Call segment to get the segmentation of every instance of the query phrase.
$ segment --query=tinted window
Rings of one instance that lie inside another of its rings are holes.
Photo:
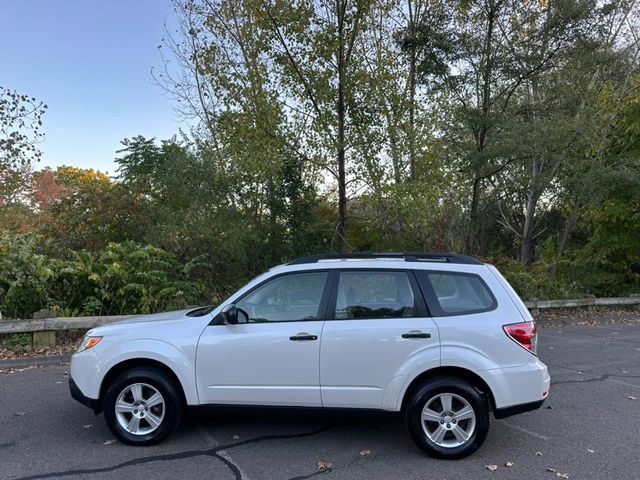
[[[249,314],[249,323],[277,321],[289,321],[314,320],[318,318],[320,304],[328,273],[324,272],[313,272],[309,273],[291,274],[275,278],[251,292],[235,304]]]
[[[413,317],[415,310],[415,300],[407,272],[392,272],[354,271],[352,272],[341,272],[337,292],[335,315],[335,319],[368,318],[382,318]]]
[[[491,310],[495,307],[495,299],[484,282],[477,275],[449,272],[426,272],[426,276],[431,286],[436,298],[438,304],[434,310],[440,310],[440,315],[457,315],[481,312]]]

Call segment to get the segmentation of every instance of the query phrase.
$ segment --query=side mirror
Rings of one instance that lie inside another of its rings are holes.
[[[227,324],[232,325],[237,324],[237,307],[233,304],[229,304],[224,307],[221,311],[219,315],[221,324]]]
[[[249,318],[247,313],[243,310],[237,307],[233,304],[229,304],[224,307],[214,320],[214,325],[234,325],[240,323],[247,323]]]

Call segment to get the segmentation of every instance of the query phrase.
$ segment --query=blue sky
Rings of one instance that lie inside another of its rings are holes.
[[[115,170],[114,158],[121,139],[139,134],[149,137],[167,138],[175,134],[182,125],[173,110],[173,104],[152,81],[150,69],[162,65],[158,47],[164,34],[164,23],[171,27],[175,22],[171,0],[2,0],[0,11],[0,85],[42,99],[49,107],[44,119],[45,140],[40,146],[43,153],[42,161],[35,167],[67,165],[99,169],[113,174]]]

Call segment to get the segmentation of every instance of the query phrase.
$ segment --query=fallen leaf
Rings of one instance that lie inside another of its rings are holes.
[[[371,451],[368,449],[364,449],[360,451],[360,455],[363,456],[367,455],[371,455]]]
[[[93,425],[91,424],[85,424],[87,425],[82,425],[82,428],[87,429],[93,428]]]
[[[17,412],[16,411],[15,416],[23,416],[27,413],[25,412]]]
[[[595,451],[591,449],[587,449],[587,452],[590,453],[594,453]]]
[[[498,468],[498,466],[496,465],[486,465],[485,468],[491,471],[496,471]]]
[[[513,467],[514,465],[514,463],[509,461],[505,463],[505,466],[508,467]]]
[[[320,460],[317,464],[318,471],[319,470],[328,470],[332,468],[332,464],[333,463],[322,460]]]
[[[114,443],[117,441],[114,439],[109,439],[111,440],[106,440],[106,441],[101,444],[103,445],[109,445]]]

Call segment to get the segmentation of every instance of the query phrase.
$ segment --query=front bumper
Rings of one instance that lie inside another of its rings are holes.
[[[97,399],[92,399],[85,396],[78,387],[71,376],[69,379],[69,387],[72,398],[84,405],[90,408],[97,414],[101,412],[101,408],[100,403]]]

